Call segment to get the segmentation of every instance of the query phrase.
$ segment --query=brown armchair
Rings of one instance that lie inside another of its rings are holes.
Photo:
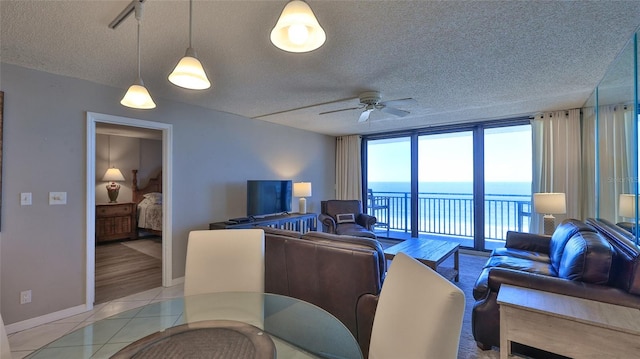
[[[321,202],[321,213],[318,218],[322,224],[323,232],[341,235],[347,235],[373,238],[377,238],[373,231],[373,227],[376,222],[376,217],[366,214],[362,212],[362,203],[357,200],[330,200]]]

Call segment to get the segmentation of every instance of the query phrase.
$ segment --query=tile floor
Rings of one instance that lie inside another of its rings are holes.
[[[9,334],[9,344],[11,348],[13,359],[25,358],[36,350],[63,336],[71,331],[81,328],[98,320],[132,309],[146,305],[151,303],[173,298],[178,298],[183,296],[183,284],[179,284],[171,287],[162,287],[156,288],[98,305],[95,305],[93,310],[53,322],[45,324],[23,331]]]

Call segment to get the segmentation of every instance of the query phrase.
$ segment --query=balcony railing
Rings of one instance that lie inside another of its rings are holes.
[[[447,235],[472,238],[474,231],[473,198],[471,194],[453,193],[418,193],[418,233]],[[485,226],[485,239],[505,240],[507,231],[528,231],[531,212],[531,203],[530,196],[520,195],[486,194],[484,204]],[[372,192],[369,201],[369,213],[376,216],[379,222],[388,225],[388,229],[394,231],[402,231],[407,233],[411,231],[411,215],[410,192]]]

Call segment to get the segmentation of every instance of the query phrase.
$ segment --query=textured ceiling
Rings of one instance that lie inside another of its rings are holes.
[[[581,107],[593,89],[640,23],[640,1],[308,1],[327,34],[327,40],[323,47],[310,53],[294,54],[277,49],[269,42],[269,33],[287,1],[194,1],[193,44],[213,83],[212,88],[201,92],[179,89],[165,79],[188,46],[188,1],[145,0],[142,32],[142,77],[160,109],[165,98],[244,116],[332,135],[376,132],[532,114],[536,112]],[[108,85],[126,90],[136,76],[136,22],[132,15],[113,31],[108,25],[130,1],[28,1],[0,0],[1,56],[3,62]],[[411,115],[401,118],[375,111],[367,123],[357,124],[359,110],[322,115],[318,113],[357,105],[357,94],[368,90],[381,91],[384,101],[410,97],[417,103],[403,109],[411,111]]]

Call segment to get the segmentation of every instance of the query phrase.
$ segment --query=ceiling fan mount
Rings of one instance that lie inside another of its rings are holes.
[[[360,99],[360,103],[366,105],[375,105],[373,106],[380,104],[381,100],[381,94],[378,92],[372,91],[368,91],[370,92],[363,92],[359,97]]]
[[[380,92],[374,91],[368,91],[360,94],[359,97],[359,103],[358,107],[353,107],[330,111],[321,112],[320,115],[350,110],[362,110],[358,120],[359,123],[368,121],[371,113],[375,110],[377,110],[394,115],[398,117],[403,117],[409,114],[409,111],[401,110],[391,106],[403,105],[413,103],[416,101],[410,98],[401,99],[383,102]]]

